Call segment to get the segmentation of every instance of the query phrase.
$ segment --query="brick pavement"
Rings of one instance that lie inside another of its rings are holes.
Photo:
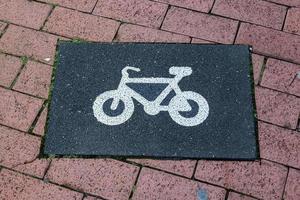
[[[17,199],[76,199],[80,200],[111,199],[193,199],[232,200],[275,199],[296,200],[300,199],[300,84],[300,0],[116,0],[86,0],[82,1],[70,0],[0,0],[0,199],[8,200]],[[47,111],[48,95],[57,40],[62,38],[104,42],[161,42],[247,44],[254,46],[252,57],[257,111],[261,160],[253,162],[235,162],[183,160],[179,161],[140,159],[117,160],[112,159],[39,158],[40,147],[43,140]]]

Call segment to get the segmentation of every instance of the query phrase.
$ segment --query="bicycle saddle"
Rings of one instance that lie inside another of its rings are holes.
[[[188,76],[192,74],[192,69],[189,67],[178,67],[174,66],[169,68],[169,73],[173,75],[177,75]]]

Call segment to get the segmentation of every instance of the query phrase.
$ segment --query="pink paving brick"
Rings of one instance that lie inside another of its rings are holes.
[[[52,162],[49,170],[47,174],[47,178],[56,183],[66,185],[75,189],[82,190],[91,194],[97,195],[107,199],[115,199],[117,200],[128,199],[132,188],[134,184],[138,171],[138,167],[129,164],[114,160],[102,159],[56,159],[52,161]]]
[[[249,22],[260,25],[277,29],[281,29],[282,28],[286,12],[286,7],[260,0],[242,0],[244,1],[236,0],[216,0],[216,1],[212,10],[212,13],[244,21]]]
[[[227,200],[254,200],[257,198],[253,198],[248,196],[233,192],[230,192],[228,196]]]
[[[129,160],[146,166],[152,166],[150,167],[161,169],[167,171],[184,176],[188,177],[192,177],[194,169],[196,164],[196,160],[172,160],[160,160],[142,159],[131,159]]]
[[[41,107],[43,102],[42,100],[32,97],[16,92],[13,91],[0,88],[0,123],[23,131],[27,131],[30,127]]]
[[[116,19],[127,22],[148,26],[153,27],[159,27],[161,24],[166,11],[168,6],[165,4],[160,3],[146,0],[99,0],[97,4],[93,13],[94,14],[111,18]]]
[[[113,20],[108,19],[93,15],[87,14],[72,10],[59,7],[56,7],[49,18],[44,28],[46,31],[67,37],[74,38],[79,38],[91,41],[112,41],[115,34],[120,23]]]
[[[260,77],[261,72],[263,64],[264,64],[264,57],[256,54],[252,54],[252,61],[253,71],[253,75],[254,81],[256,85],[259,83]]]
[[[0,37],[1,35],[1,34],[4,30],[6,28],[7,24],[3,22],[0,22]]]
[[[189,43],[191,39],[187,36],[180,35],[168,32],[150,28],[148,28],[140,26],[128,24],[122,24],[120,28],[117,35],[117,41],[126,42],[172,42]]]
[[[225,199],[225,190],[221,188],[206,184],[190,180],[172,175],[162,172],[154,170],[147,168],[143,168],[140,174],[137,184],[136,189],[133,195],[133,200],[148,200],[165,199],[180,200],[184,199],[193,200],[199,200],[201,195],[208,198],[206,199],[221,200]]]
[[[205,44],[215,44],[212,42],[201,39],[196,38],[192,38],[191,44],[192,43]]]
[[[198,161],[198,165],[197,170],[195,175],[196,179],[222,186],[231,189],[259,198],[265,199],[280,200],[283,192],[284,188],[285,179],[287,175],[287,168],[281,165],[273,163],[267,161],[255,162],[244,162],[216,161]]]
[[[267,55],[274,57],[276,57],[295,62],[300,62],[300,36],[295,35],[268,28],[263,27],[244,23],[241,23],[236,41],[237,44],[248,44],[253,46],[253,51],[260,54]]]
[[[284,164],[290,166],[297,168],[300,168],[300,134],[295,131],[290,130],[277,127],[269,124],[263,123],[259,123],[259,134],[260,152],[260,156],[263,158]]]
[[[299,8],[300,4],[300,1],[298,0],[268,0],[268,1],[280,4],[291,6],[298,6]]]
[[[3,54],[0,54],[0,85],[7,87],[9,87],[10,86],[17,75],[21,67],[21,61],[19,58]]]
[[[300,36],[300,22],[299,24],[300,18],[300,8],[291,8],[290,10],[289,8],[287,15],[284,27],[284,31],[290,32],[295,34],[299,34]]]
[[[56,44],[58,37],[53,35],[42,32],[40,32],[25,28],[13,25],[9,25],[7,30],[0,40],[0,50],[9,53],[16,55],[23,56],[27,56],[45,63],[53,64],[55,52]]]
[[[286,185],[284,195],[284,200],[296,200],[300,199],[300,170],[298,170],[290,168]]]
[[[91,12],[93,9],[97,1],[98,0],[80,0],[82,1],[74,0],[40,0],[40,1],[56,5],[58,5],[74,9],[86,12]]]
[[[168,12],[162,26],[162,29],[165,30],[186,35],[211,41],[222,43],[227,43],[229,44],[233,42],[237,28],[238,22],[233,20],[219,17],[205,14],[192,11],[180,8],[171,7]]]
[[[41,180],[37,179],[4,169],[0,170],[0,199],[5,200],[34,200],[56,200],[60,199],[69,200],[69,199],[76,200],[80,200],[83,198],[83,194],[63,188],[49,183],[46,183]]]
[[[258,118],[261,120],[272,123],[278,125],[293,129],[296,129],[299,115],[300,107],[300,98],[271,90],[259,87],[258,86],[255,90],[256,106]]]
[[[35,176],[42,177],[46,168],[48,164],[48,160],[36,160],[39,153],[41,140],[40,138],[2,126],[0,126],[0,164],[9,168],[14,168],[15,170],[30,174]]]
[[[38,119],[38,120],[33,130],[33,134],[34,132],[35,134],[43,136],[44,134],[47,117],[47,113],[48,111],[47,107],[45,107],[42,112]]]
[[[17,165],[26,163],[27,162],[34,160],[38,156],[41,140],[39,137],[34,136],[18,131],[2,126],[0,126],[0,138],[1,136],[0,144],[1,142],[0,149],[1,149],[0,154],[1,165],[3,165],[11,168]]]
[[[186,8],[203,12],[209,12],[213,4],[214,0],[157,0],[157,1],[165,3],[172,5]]]
[[[32,1],[24,0],[0,0],[0,20],[8,21],[13,23],[16,24],[36,29],[39,29],[43,24],[46,19],[52,8],[52,6]]]
[[[29,61],[24,68],[21,73],[17,80],[16,84],[14,85],[13,89],[19,91],[44,98],[48,98],[48,94],[51,81],[52,67],[48,65],[35,62],[31,61]]]
[[[274,59],[268,59],[264,72],[262,79],[261,85],[270,88],[285,92],[299,96],[300,96],[300,77],[297,76],[300,71],[300,65],[298,65],[278,60]]]

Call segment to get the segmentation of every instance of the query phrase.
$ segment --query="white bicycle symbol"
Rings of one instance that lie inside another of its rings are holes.
[[[182,92],[178,85],[179,81],[184,77],[192,74],[192,69],[189,67],[176,67],[174,66],[169,68],[169,73],[176,76],[173,78],[155,78],[151,77],[147,78],[129,78],[127,70],[132,70],[137,72],[141,69],[133,67],[127,66],[122,69],[122,77],[118,87],[116,90],[110,90],[103,93],[98,96],[97,97],[93,104],[93,112],[98,121],[107,125],[119,125],[130,119],[134,111],[134,103],[132,98],[134,98],[144,106],[144,111],[150,115],[155,115],[162,111],[168,111],[171,118],[180,125],[185,126],[195,126],[200,124],[208,117],[209,111],[209,106],[205,98],[196,92],[190,91],[184,91]],[[145,98],[134,90],[127,86],[128,83],[146,83],[153,84],[162,83],[167,85],[167,86],[154,101],[150,101]],[[104,105],[108,100],[112,100],[110,107],[111,110],[116,110],[120,103],[124,104],[124,109],[118,114],[113,117],[104,112]],[[198,106],[198,111],[194,116],[190,117],[182,116],[181,112],[188,112],[192,110],[189,101],[195,102]],[[171,91],[175,91],[175,96],[170,100],[168,105],[160,105]]]

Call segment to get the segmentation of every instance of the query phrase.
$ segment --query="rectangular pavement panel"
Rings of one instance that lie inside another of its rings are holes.
[[[58,63],[55,75],[54,87],[50,106],[44,153],[58,155],[116,156],[137,157],[217,159],[252,160],[258,158],[256,126],[254,111],[249,47],[244,45],[210,45],[188,44],[112,43],[81,43],[61,42],[59,46]]]

